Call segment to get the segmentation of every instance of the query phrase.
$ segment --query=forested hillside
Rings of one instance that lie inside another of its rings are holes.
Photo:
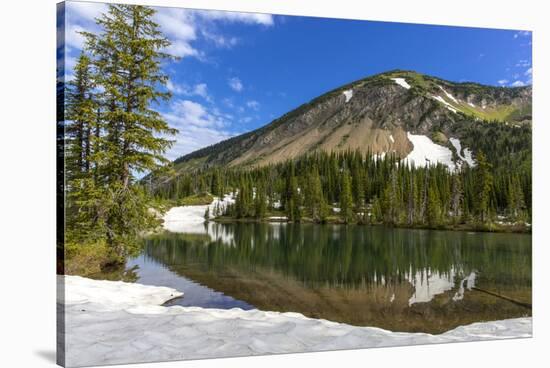
[[[454,83],[412,72],[392,71],[360,80],[331,91],[292,111],[262,128],[194,152],[175,161],[175,175],[148,177],[149,188],[160,198],[179,202],[182,198],[208,193],[220,196],[229,192],[237,192],[235,205],[215,212],[219,219],[261,219],[284,216],[290,221],[338,222],[349,223],[382,223],[397,226],[499,230],[504,227],[528,230],[531,213],[531,87],[509,88],[484,86],[473,83]]]

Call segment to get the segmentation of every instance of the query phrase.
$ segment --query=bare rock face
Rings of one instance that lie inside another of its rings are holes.
[[[504,123],[525,124],[531,122],[531,86],[513,88],[485,86],[473,83],[455,83],[408,71],[392,71],[360,80],[341,87],[320,96],[275,120],[264,127],[205,148],[182,157],[175,161],[177,170],[188,170],[191,162],[200,162],[199,167],[207,167],[221,165],[250,167],[276,163],[318,150],[331,151],[358,150],[375,154],[392,153],[404,158],[414,147],[407,138],[407,132],[432,137],[460,137],[460,126],[469,121],[500,121]]]

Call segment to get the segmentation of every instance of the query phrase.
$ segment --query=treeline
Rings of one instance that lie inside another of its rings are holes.
[[[382,159],[358,152],[334,153],[319,152],[279,164],[247,170],[215,168],[189,174],[184,174],[172,181],[156,188],[156,195],[165,199],[174,199],[184,197],[200,191],[207,191],[219,196],[232,191],[237,192],[235,204],[227,207],[224,212],[215,214],[239,219],[250,218],[260,219],[270,215],[284,214],[291,222],[312,221],[316,222],[337,221],[347,223],[382,223],[399,226],[417,226],[438,227],[446,225],[471,224],[488,224],[505,219],[510,222],[529,221],[531,214],[530,187],[530,170],[504,170],[494,167],[481,152],[477,155],[475,168],[464,167],[462,170],[452,173],[444,165],[416,168],[403,163],[399,158],[389,155]]]
[[[106,247],[108,262],[122,262],[125,256],[137,246],[137,237],[158,223],[150,208],[152,198],[136,179],[137,173],[161,170],[169,161],[162,155],[172,142],[162,137],[175,133],[157,112],[151,109],[151,104],[171,96],[162,87],[167,81],[160,68],[161,61],[169,56],[160,51],[169,45],[169,41],[162,35],[157,24],[152,21],[154,10],[148,7],[127,5],[109,5],[107,13],[101,15],[95,22],[103,30],[97,34],[82,32],[87,41],[74,69],[74,78],[65,85],[65,138],[63,142],[65,155],[65,252],[78,253],[81,248],[91,244],[93,254]]]

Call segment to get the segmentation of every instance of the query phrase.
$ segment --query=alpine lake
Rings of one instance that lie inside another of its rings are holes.
[[[122,280],[144,284],[171,287],[184,292],[184,296],[165,304],[226,309],[237,308],[300,313],[306,316],[359,326],[373,326],[395,331],[439,333],[470,323],[531,316],[532,255],[531,234],[488,233],[402,229],[379,226],[269,223],[238,223],[224,224],[211,222],[192,226],[180,233],[165,232],[145,237],[141,254],[128,260],[125,269],[94,277]]]

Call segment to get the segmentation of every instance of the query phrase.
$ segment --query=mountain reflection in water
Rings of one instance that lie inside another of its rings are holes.
[[[525,303],[531,303],[531,236],[524,234],[504,234],[398,229],[375,226],[296,224],[264,224],[254,223],[222,224],[210,223],[187,228],[185,233],[162,233],[147,238],[141,256],[128,262],[128,267],[136,267],[137,282],[175,287],[185,292],[184,297],[170,304],[223,308],[237,307],[301,313],[307,316],[358,325],[375,326],[397,331],[412,331],[438,333],[469,323],[531,315],[530,309],[494,295],[483,292],[475,287]]]

